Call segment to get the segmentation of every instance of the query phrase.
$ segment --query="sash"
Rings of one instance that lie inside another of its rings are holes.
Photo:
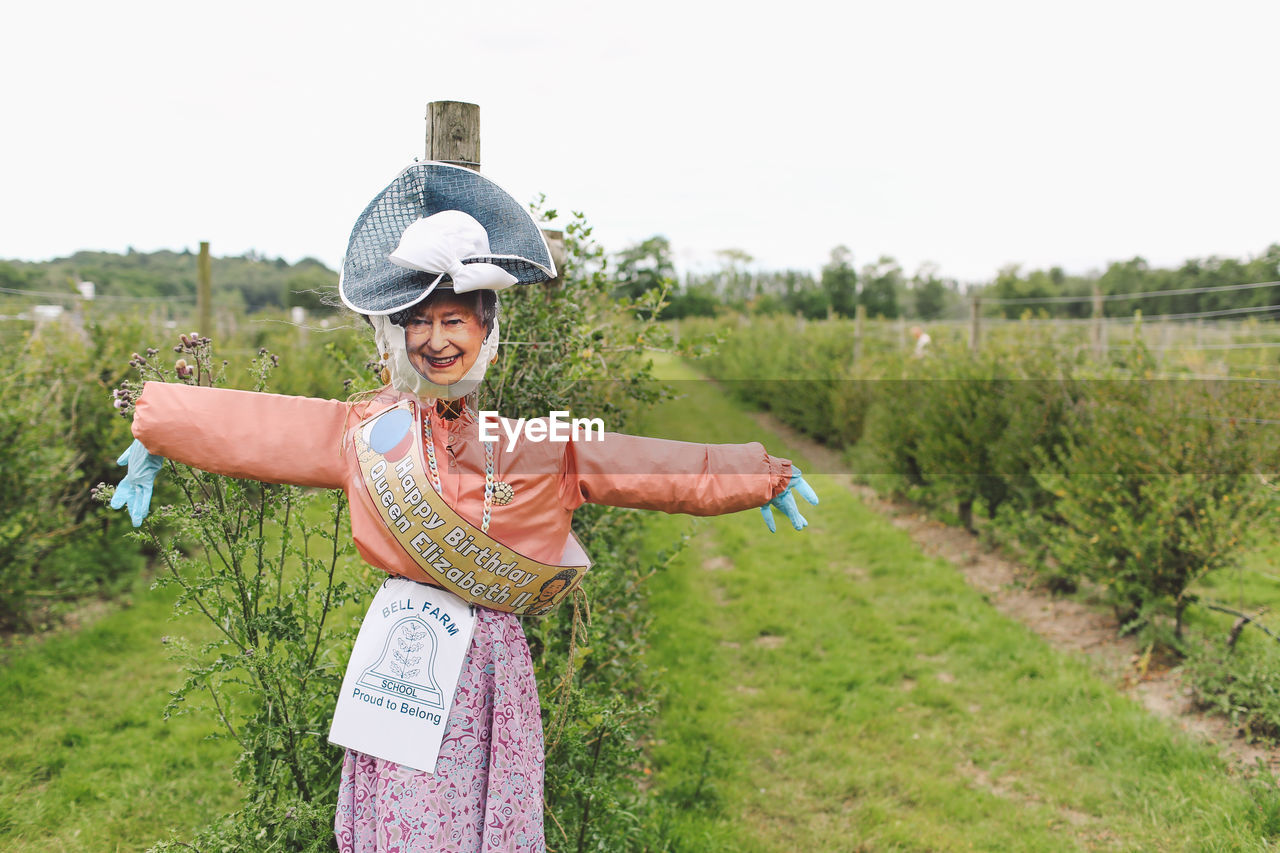
[[[362,481],[378,515],[390,535],[433,583],[478,606],[524,616],[546,614],[571,593],[591,565],[583,549],[571,533],[565,549],[564,564],[548,564],[526,557],[507,544],[499,542],[456,513],[433,488],[424,463],[421,417],[429,416],[410,400],[402,400],[359,423],[350,434],[362,475]]]

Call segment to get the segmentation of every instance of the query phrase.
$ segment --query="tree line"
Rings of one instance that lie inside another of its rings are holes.
[[[761,270],[753,268],[754,258],[741,248],[718,251],[719,268],[710,272],[691,273],[678,280],[667,237],[658,235],[615,253],[612,274],[618,294],[634,298],[664,284],[672,289],[663,317],[713,316],[725,310],[756,314],[799,314],[811,319],[839,316],[852,317],[861,303],[869,317],[914,317],[929,320],[963,316],[966,310],[962,290],[957,280],[944,278],[935,265],[925,265],[909,276],[895,259],[885,256],[856,270],[852,251],[844,245],[834,247],[818,278],[806,270]]]
[[[1027,313],[1056,318],[1092,317],[1095,291],[1103,295],[1105,316],[1131,316],[1137,308],[1147,316],[1280,307],[1280,288],[1225,289],[1232,285],[1280,281],[1280,243],[1274,243],[1258,256],[1244,259],[1216,257],[1189,259],[1176,268],[1154,267],[1141,257],[1110,263],[1104,271],[1069,275],[1060,266],[1024,271],[1016,264],[1000,269],[991,281],[965,284],[943,274],[935,264],[925,264],[909,275],[895,258],[883,256],[858,268],[849,247],[836,246],[817,276],[807,270],[761,270],[748,252],[737,248],[719,251],[717,269],[678,276],[668,238],[658,234],[613,254],[608,265],[616,295],[635,298],[662,286],[669,287],[669,303],[662,317],[714,316],[725,311],[755,314],[798,314],[811,319],[854,316],[860,304],[868,317],[933,320],[966,318],[971,297],[980,298],[984,316],[1015,318]],[[189,250],[143,253],[131,249],[124,254],[86,251],[46,262],[0,261],[0,289],[75,296],[78,281],[94,281],[98,296],[105,299],[148,299],[195,302],[197,257]],[[334,310],[338,274],[311,257],[292,263],[253,253],[212,259],[216,304],[246,311],[301,306],[316,311]]]
[[[78,282],[93,282],[96,297],[107,301],[162,300],[177,304],[195,303],[197,282],[197,255],[190,250],[141,252],[130,249],[125,254],[82,250],[68,257],[39,262],[0,261],[0,288],[28,292],[41,299],[56,301],[59,295],[75,297]],[[311,257],[292,263],[251,252],[235,257],[211,258],[215,306],[251,312],[300,306],[316,311],[335,310],[325,302],[335,302],[338,274]]]
[[[893,257],[885,256],[856,268],[852,252],[845,245],[835,247],[817,277],[805,270],[754,270],[752,257],[740,248],[718,252],[719,269],[677,277],[668,240],[659,234],[616,253],[612,274],[619,294],[635,297],[666,282],[672,289],[665,317],[711,316],[729,309],[752,314],[799,314],[812,319],[830,316],[853,317],[861,304],[869,317],[933,320],[967,318],[970,298],[978,297],[985,316],[1015,318],[1027,313],[1063,318],[1092,316],[1095,290],[1105,297],[1104,311],[1107,316],[1131,316],[1136,308],[1148,315],[1196,313],[1280,305],[1280,288],[1222,289],[1231,285],[1280,281],[1280,243],[1270,245],[1262,254],[1248,259],[1220,258],[1189,259],[1175,269],[1153,267],[1141,257],[1111,263],[1104,271],[1080,275],[1067,274],[1061,267],[1023,271],[1017,264],[1002,268],[991,281],[965,285],[943,274],[935,264],[925,264],[909,275]],[[1131,294],[1164,293],[1168,295],[1116,298]]]
[[[979,295],[993,301],[986,313],[992,316],[1018,317],[1029,307],[1055,318],[1092,317],[1094,288],[1106,299],[1102,308],[1106,317],[1132,316],[1137,309],[1147,316],[1192,314],[1280,305],[1280,288],[1225,289],[1237,285],[1280,281],[1280,243],[1272,243],[1261,255],[1243,260],[1213,256],[1201,259],[1189,259],[1176,268],[1154,268],[1142,257],[1111,263],[1102,274],[1080,276],[1067,274],[1059,267],[1022,273],[1017,267],[1006,267],[999,272],[994,282],[982,289]],[[993,300],[1012,300],[1002,304]]]

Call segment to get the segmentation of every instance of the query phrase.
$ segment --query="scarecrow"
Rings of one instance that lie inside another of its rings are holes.
[[[341,300],[371,323],[382,365],[382,390],[358,403],[149,382],[136,404],[132,445],[119,460],[129,471],[115,493],[112,508],[128,507],[135,526],[147,515],[153,483],[163,457],[223,475],[309,487],[344,489],[349,499],[353,538],[363,559],[389,573],[361,625],[335,712],[329,740],[346,748],[334,831],[341,851],[544,850],[542,793],[544,757],[539,701],[521,618],[549,612],[579,584],[590,563],[571,531],[573,511],[586,502],[706,516],[759,507],[773,531],[771,507],[780,509],[798,530],[805,526],[792,493],[816,504],[817,497],[788,460],[768,455],[760,444],[704,445],[609,433],[600,441],[535,441],[527,428],[515,442],[481,441],[475,395],[499,344],[498,292],[512,286],[549,281],[556,271],[544,238],[529,212],[505,191],[475,171],[428,161],[409,166],[367,206],[352,231],[339,285]]]

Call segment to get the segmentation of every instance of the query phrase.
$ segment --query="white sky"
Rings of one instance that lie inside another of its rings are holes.
[[[0,258],[45,259],[83,249],[181,249],[209,239],[214,255],[314,256],[337,269],[351,224],[367,202],[423,149],[425,103],[457,99],[481,104],[483,171],[525,201],[544,191],[552,207],[584,210],[605,248],[616,250],[658,233],[669,236],[682,269],[712,265],[717,249],[745,248],[764,269],[820,267],[836,244],[851,246],[858,266],[887,253],[911,271],[928,260],[964,282],[988,279],[1007,262],[1084,272],[1137,254],[1160,266],[1207,255],[1250,256],[1280,240],[1280,103],[1276,57],[1280,2],[992,2],[661,0],[633,3],[488,0],[472,3],[223,0],[217,3],[44,1],[6,10],[0,86]]]

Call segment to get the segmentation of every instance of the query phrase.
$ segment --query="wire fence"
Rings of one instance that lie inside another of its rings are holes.
[[[134,297],[111,295],[96,295],[89,299],[78,293],[69,292],[28,290],[0,287],[0,294],[23,297],[26,302],[51,301],[61,304],[75,305],[86,302],[91,303],[124,304],[131,305],[184,303],[193,305],[197,299],[193,296],[185,296],[177,295],[165,297]]]
[[[970,297],[968,320],[909,321],[905,319],[869,321],[861,314],[851,322],[855,354],[865,347],[912,349],[917,343],[911,327],[920,326],[935,342],[964,343],[974,352],[1006,339],[1016,332],[1033,333],[1038,342],[1061,347],[1075,354],[1083,350],[1104,363],[1113,352],[1149,351],[1162,372],[1180,376],[1188,375],[1222,377],[1280,371],[1280,280],[1205,287],[1104,294],[1095,289],[1092,294],[1007,298]],[[1244,291],[1266,292],[1267,304],[1170,312],[1169,299]],[[1090,317],[1049,317],[1033,309],[1066,304],[1091,304]],[[1023,318],[1012,319],[983,316],[989,306],[1017,306],[1025,309]],[[1113,316],[1116,303],[1129,304],[1133,310],[1129,316]]]
[[[936,343],[965,343],[973,351],[1021,332],[1031,332],[1040,341],[1076,354],[1083,351],[1104,362],[1112,354],[1144,349],[1152,354],[1160,370],[1171,374],[1221,377],[1277,374],[1280,370],[1280,280],[1202,287],[1105,294],[1101,293],[1013,298],[971,297],[968,320],[867,320],[861,312],[856,320],[836,321],[850,324],[855,353],[867,348],[912,350],[917,344],[911,328],[920,325]],[[145,297],[100,294],[90,300],[73,291],[24,290],[0,287],[0,339],[22,334],[41,323],[60,318],[77,325],[94,312],[146,311],[158,325],[174,328],[194,320],[195,296]],[[1182,311],[1155,312],[1147,309],[1167,306],[1170,298],[1249,292],[1265,293],[1269,304]],[[1034,309],[1066,304],[1091,304],[1090,317],[1048,317]],[[983,316],[991,305],[1024,308],[1024,317],[1016,319]],[[1134,310],[1129,316],[1108,316],[1105,306],[1128,305]],[[798,329],[809,322],[797,319]]]
[[[1262,282],[1180,289],[1171,289],[1128,293],[1077,295],[1046,297],[982,298],[982,303],[990,305],[1079,304],[1095,302],[1129,301],[1149,299],[1158,297],[1196,295],[1207,293],[1221,293],[1280,286],[1280,281]]]

